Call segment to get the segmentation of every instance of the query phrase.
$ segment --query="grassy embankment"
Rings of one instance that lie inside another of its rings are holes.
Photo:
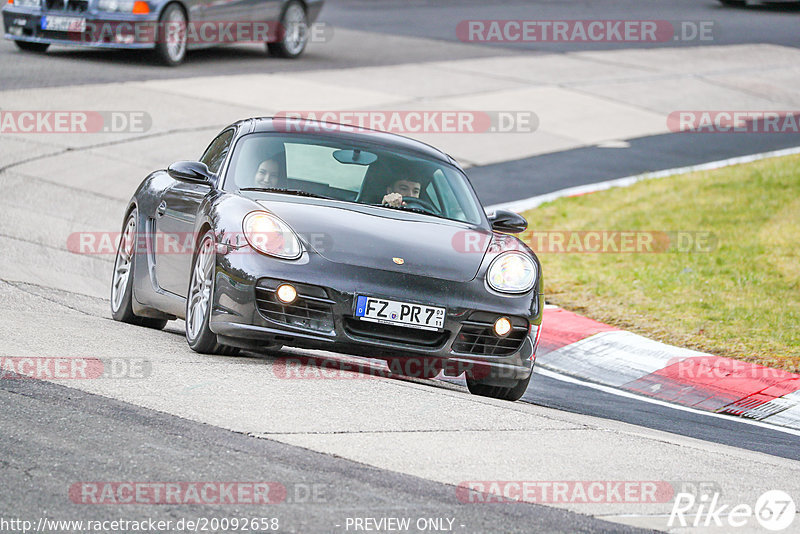
[[[711,232],[712,251],[683,251],[677,248],[674,237],[666,253],[570,253],[540,252],[548,302],[661,341],[719,355],[800,372],[800,156],[789,156],[709,171],[643,181],[629,187],[612,189],[582,196],[558,199],[525,213],[531,231],[666,231]],[[526,233],[526,238],[536,251],[537,240]],[[655,249],[660,246],[662,234],[655,233]]]

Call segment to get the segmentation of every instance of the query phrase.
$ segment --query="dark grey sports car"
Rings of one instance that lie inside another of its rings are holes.
[[[440,370],[451,377],[465,373],[470,392],[513,401],[523,396],[532,372],[543,307],[541,268],[535,253],[510,234],[527,228],[524,217],[500,210],[487,217],[461,167],[449,156],[425,144],[393,134],[297,119],[257,118],[240,121],[224,129],[209,146],[199,161],[181,161],[149,175],[137,189],[126,211],[113,276],[110,307],[116,320],[162,329],[169,319],[185,318],[187,344],[200,353],[234,354],[238,349],[275,350],[284,345],[328,350],[387,360],[394,372],[433,378]],[[397,360],[423,363],[412,368],[391,366]]]

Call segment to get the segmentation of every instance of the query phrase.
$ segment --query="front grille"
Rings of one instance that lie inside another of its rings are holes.
[[[385,341],[390,341],[410,345],[433,348],[443,346],[449,336],[448,332],[441,332],[382,324],[348,317],[343,321],[346,332],[352,336]]]
[[[70,41],[74,43],[84,43],[93,42],[89,33],[65,32],[61,31],[43,30],[40,35],[50,39],[55,39],[65,41]]]
[[[462,322],[462,327],[452,346],[452,351],[464,354],[487,356],[505,356],[513,354],[519,350],[526,337],[529,328],[527,320],[517,317],[510,317],[512,324],[512,331],[505,337],[501,338],[495,335],[493,330],[494,322],[500,315],[481,313],[475,313],[469,319]]]
[[[82,12],[86,12],[88,9],[88,0],[68,0],[66,5],[63,0],[46,0],[45,3],[47,10],[59,11]]]
[[[290,283],[297,289],[298,298],[290,304],[283,304],[277,298],[275,292],[278,286],[285,282],[280,280],[270,279],[260,279],[256,286],[256,307],[264,318],[270,321],[302,329],[328,333],[334,331],[334,322],[332,306],[335,302],[329,298],[325,289],[320,287],[303,284]]]

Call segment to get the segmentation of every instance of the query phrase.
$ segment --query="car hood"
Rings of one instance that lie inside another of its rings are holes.
[[[322,205],[290,202],[260,201],[261,205],[288,223],[307,245],[331,262],[458,281],[470,281],[476,277],[490,240],[491,232],[465,225],[413,214],[397,213],[381,208],[367,208],[362,211]],[[479,250],[465,251],[458,244],[466,233],[481,235]],[[394,261],[402,258],[402,265]]]

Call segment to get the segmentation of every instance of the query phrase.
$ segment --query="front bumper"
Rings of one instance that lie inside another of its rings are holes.
[[[2,10],[5,39],[39,43],[117,49],[150,49],[155,47],[154,39],[148,37],[154,24],[158,21],[158,13],[152,13],[145,15],[120,14],[95,11],[53,10],[30,9],[7,6]],[[81,32],[53,31],[42,29],[42,17],[67,17],[85,20],[86,30]],[[136,30],[140,25],[147,25],[148,29]]]
[[[448,361],[451,369],[472,369],[488,383],[502,385],[529,377],[535,355],[536,335],[541,324],[543,300],[538,290],[519,296],[494,294],[486,290],[483,279],[459,282],[333,263],[314,253],[305,253],[298,261],[284,261],[260,255],[245,247],[246,252],[218,253],[214,298],[209,328],[221,338],[221,342],[238,346],[256,348],[276,343],[291,346],[327,350],[374,358],[415,358]],[[355,302],[358,295],[379,297],[400,301],[446,307],[444,330],[435,332],[399,327],[387,327],[354,319]],[[281,309],[271,292],[280,282],[293,283],[301,296],[298,309]],[[511,317],[514,328],[508,339],[494,339],[481,333],[481,325],[490,325],[499,316]]]

